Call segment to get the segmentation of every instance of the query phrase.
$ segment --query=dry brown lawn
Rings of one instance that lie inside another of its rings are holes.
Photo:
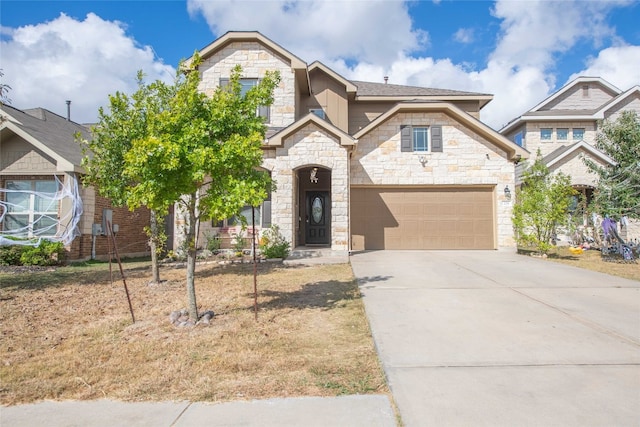
[[[374,347],[358,289],[348,264],[305,267],[286,267],[279,264],[260,264],[258,277],[259,307],[258,322],[253,317],[253,267],[249,265],[222,266],[211,264],[198,267],[196,285],[200,311],[212,309],[217,314],[211,324],[179,329],[168,321],[169,312],[186,306],[185,273],[183,269],[163,269],[161,275],[166,281],[159,285],[149,285],[150,273],[147,263],[127,264],[127,281],[137,322],[132,323],[122,283],[117,275],[111,284],[106,264],[77,267],[66,267],[51,271],[15,274],[0,274],[0,380],[0,404],[11,405],[49,399],[59,400],[72,399],[80,400],[104,398],[132,401],[190,400],[195,401],[215,401],[296,396],[325,396],[360,393],[389,393]]]
[[[567,247],[557,247],[548,254],[548,260],[590,270],[609,274],[633,280],[640,280],[640,264],[636,259],[636,263],[628,263],[604,261],[599,250],[591,250],[585,251],[581,254],[577,255],[572,254]],[[526,253],[528,251],[521,251]]]

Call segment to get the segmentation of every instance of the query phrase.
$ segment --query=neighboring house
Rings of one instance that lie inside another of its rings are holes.
[[[106,238],[101,232],[103,222],[110,213],[113,225],[118,224],[117,239],[120,256],[148,254],[147,239],[142,227],[148,224],[149,213],[144,209],[130,212],[125,208],[113,208],[108,200],[96,194],[93,188],[83,188],[80,181],[83,170],[81,166],[82,152],[74,137],[78,131],[85,138],[90,138],[89,129],[42,108],[31,109],[22,111],[2,104],[0,114],[0,244],[8,244],[6,237],[47,238],[64,242],[68,259],[88,259],[92,257],[104,258],[109,252]]]
[[[597,175],[590,173],[582,158],[587,157],[604,166],[611,165],[615,162],[606,154],[595,148],[596,137],[601,121],[606,120],[614,121],[623,110],[635,110],[640,116],[640,86],[635,86],[623,92],[603,79],[596,77],[579,77],[566,85],[530,110],[512,121],[499,131],[503,135],[529,151],[533,157],[540,151],[546,164],[552,172],[560,171],[571,176],[572,185],[589,200],[597,184]],[[632,222],[627,229],[620,230],[625,238],[640,238],[640,224]],[[517,181],[526,164],[522,164],[517,171]]]
[[[325,246],[337,251],[372,249],[482,249],[515,248],[511,218],[516,162],[529,156],[527,151],[480,121],[480,110],[492,99],[491,95],[458,91],[348,80],[318,61],[309,65],[293,54],[257,32],[228,32],[201,51],[201,90],[208,94],[227,81],[235,65],[242,65],[243,85],[250,87],[268,71],[280,71],[281,82],[274,92],[274,104],[256,112],[264,117],[269,130],[263,145],[264,155],[263,166],[276,182],[277,188],[260,208],[258,217],[263,228],[275,223],[293,246]],[[202,233],[216,231],[226,235],[239,231],[232,220],[214,224],[203,224]],[[250,219],[251,207],[242,213]],[[176,216],[176,228],[184,219]]]

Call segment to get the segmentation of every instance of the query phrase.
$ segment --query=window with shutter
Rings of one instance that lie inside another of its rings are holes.
[[[443,152],[442,126],[431,126],[431,152]]]
[[[442,131],[442,126],[421,126],[401,125],[401,152],[443,152]]]

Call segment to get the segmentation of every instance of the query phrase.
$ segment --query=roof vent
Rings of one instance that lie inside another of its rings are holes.
[[[67,110],[67,121],[70,121],[70,117],[71,109],[70,111],[71,100],[66,100]]]
[[[389,77],[388,76],[384,76],[384,81],[386,85],[388,82]]]

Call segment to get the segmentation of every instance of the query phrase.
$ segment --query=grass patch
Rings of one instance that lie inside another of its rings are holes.
[[[572,254],[567,247],[555,247],[548,255],[547,260],[599,272],[634,280],[640,280],[640,264],[636,263],[628,263],[605,261],[598,250],[587,250],[580,254]],[[525,254],[529,254],[533,252],[520,248],[519,252]]]
[[[0,378],[0,403],[4,405],[27,403],[47,399],[60,400],[71,399],[80,400],[106,398],[129,401],[159,401],[168,400],[219,401],[297,396],[328,396],[358,393],[388,393],[387,387],[374,347],[358,289],[348,264],[301,267],[287,267],[271,263],[259,265],[259,320],[255,322],[253,310],[253,267],[245,265],[205,265],[197,268],[196,287],[200,310],[214,309],[216,315],[210,325],[179,329],[169,323],[169,312],[186,307],[185,271],[181,269],[162,268],[161,276],[165,281],[159,285],[149,285],[151,278],[147,261],[127,263],[127,280],[137,321],[132,325],[119,272],[114,268],[114,283],[110,282],[108,264],[77,265],[53,270],[18,274],[0,274]]]

